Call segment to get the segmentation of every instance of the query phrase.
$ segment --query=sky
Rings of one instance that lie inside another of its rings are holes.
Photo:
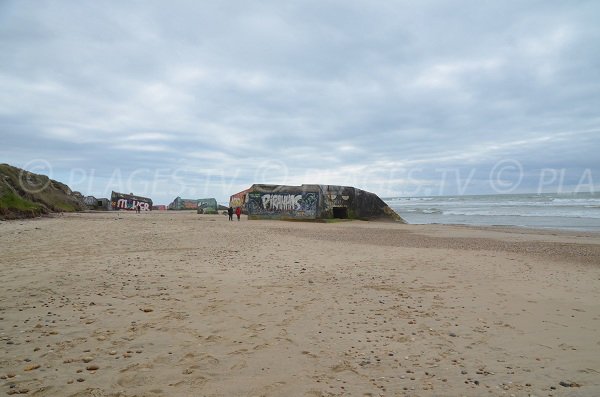
[[[382,197],[435,195],[591,191],[600,189],[600,1],[350,1],[79,1],[0,1],[0,6],[0,162],[48,175],[86,194],[109,198],[111,190],[148,196],[156,203],[167,204],[177,196],[188,198],[216,197],[220,202],[255,183],[295,184],[310,183],[349,185],[375,192]]]

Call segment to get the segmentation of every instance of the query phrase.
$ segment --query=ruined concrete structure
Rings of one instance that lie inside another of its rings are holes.
[[[183,199],[180,197],[176,197],[173,202],[168,205],[168,209],[171,210],[197,210],[198,204],[198,200],[196,199]]]
[[[139,203],[142,211],[150,211],[152,208],[152,200],[146,197],[136,196],[132,194],[125,194],[112,191],[111,196],[111,205],[113,210],[135,210]]]
[[[248,189],[244,190],[235,194],[230,197],[230,201],[229,205],[235,209],[235,208],[240,207],[245,210],[246,201],[247,197],[247,193],[252,189]]]
[[[168,205],[168,210],[196,210],[200,214],[218,214],[218,205],[216,199],[212,198],[194,199],[184,199],[180,197],[176,197],[173,202]]]
[[[197,202],[197,213],[200,214],[217,214],[218,212],[218,206],[217,202],[215,198],[207,198],[203,199],[198,199]]]
[[[111,202],[109,199],[105,198],[97,198],[93,196],[86,196],[83,201],[89,209],[96,210],[111,210]]]
[[[231,203],[235,200],[244,204],[249,219],[315,220],[340,218],[345,219],[381,220],[404,221],[375,194],[353,187],[329,185],[307,185],[295,186],[254,184],[250,189],[231,196]]]

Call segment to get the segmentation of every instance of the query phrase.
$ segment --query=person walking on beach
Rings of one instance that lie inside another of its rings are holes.
[[[240,217],[242,210],[241,212],[241,207],[237,207],[235,211],[237,218],[238,221],[240,221]]]
[[[139,215],[141,212],[141,207],[140,203],[137,203],[136,210],[136,211]]]
[[[233,214],[234,212],[233,207],[230,206],[228,209],[228,211],[229,221],[233,221]]]

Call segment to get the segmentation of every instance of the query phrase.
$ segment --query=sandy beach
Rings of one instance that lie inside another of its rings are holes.
[[[108,213],[73,214],[27,221],[0,222],[0,393],[36,396],[544,396],[600,396],[600,234],[513,229],[361,222],[315,223],[268,221],[228,221],[226,216],[198,215],[194,212]]]

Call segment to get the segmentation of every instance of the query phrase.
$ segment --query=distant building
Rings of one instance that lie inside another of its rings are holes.
[[[152,210],[163,211],[167,210],[167,206],[165,205],[153,205],[152,208]]]
[[[249,219],[315,220],[341,218],[339,219],[390,220],[404,222],[389,206],[375,194],[354,187],[330,185],[308,185],[294,186],[254,184],[249,189],[231,196],[230,203],[242,204],[245,208]]]
[[[89,209],[96,210],[110,210],[112,209],[111,205],[111,201],[107,198],[97,198],[93,196],[86,196],[83,201]]]
[[[150,211],[152,208],[152,200],[146,197],[136,196],[132,194],[125,194],[112,191],[111,196],[111,206],[113,210],[135,210],[140,203],[141,210],[146,211]]]
[[[97,200],[94,196],[85,196],[83,200],[87,207],[92,207],[96,206]]]
[[[200,214],[218,214],[218,206],[217,202],[215,198],[206,198],[204,199],[198,199],[197,202],[197,213]]]
[[[112,209],[111,204],[111,200],[110,200],[107,198],[98,198],[96,201],[96,210],[103,210],[108,211]]]
[[[196,199],[183,199],[180,197],[176,197],[173,202],[168,205],[168,209],[171,210],[197,210],[198,204],[198,200]]]

